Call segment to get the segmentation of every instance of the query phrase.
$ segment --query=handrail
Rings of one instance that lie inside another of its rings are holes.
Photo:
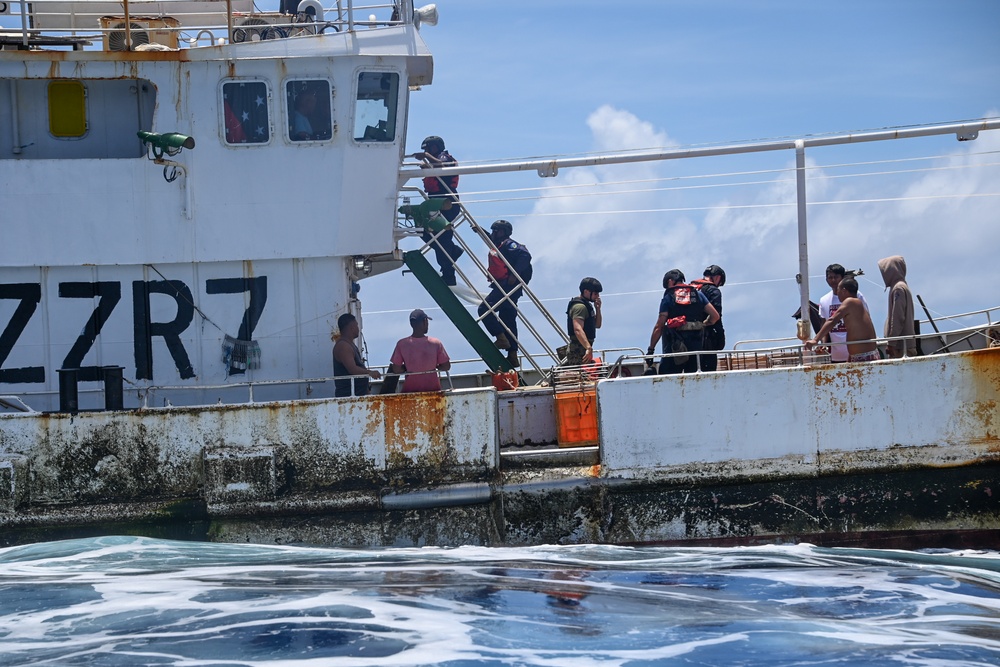
[[[22,414],[38,414],[38,412],[23,402],[18,396],[8,395],[0,395],[0,408],[4,408]]]
[[[759,343],[793,341],[797,341],[801,340],[794,336],[789,337],[761,339],[753,339],[741,341],[737,341],[732,348],[735,352],[740,345],[747,345]]]
[[[980,331],[977,330],[962,337],[961,338],[950,343],[946,343],[932,354],[937,354],[948,351],[953,346],[963,342],[968,342],[973,337],[977,335],[982,335]],[[969,345],[970,349],[974,349],[970,341]],[[940,337],[936,335],[935,337]]]
[[[633,355],[621,355],[613,364],[603,363],[602,381],[625,379],[621,374],[621,369],[629,362],[644,363],[648,360],[694,355],[699,357],[712,354],[721,357],[718,372],[783,367],[788,367],[789,354],[799,359],[796,366],[805,365],[805,358],[809,359],[809,365],[830,363],[829,354],[808,353],[799,341],[796,345],[754,349],[743,351],[735,350],[706,350],[671,353],[642,354],[640,348],[611,348],[594,350],[604,360],[610,352],[634,350],[641,353]],[[194,386],[174,385],[139,385],[129,382],[140,395],[141,409],[149,409],[148,400],[152,394],[167,392],[182,393],[211,390],[234,390],[245,389],[247,393],[247,403],[254,403],[254,388],[307,384],[324,384],[344,379],[371,378],[367,375],[339,376],[272,380],[251,380],[232,383]],[[5,396],[1,398],[19,400],[23,396],[51,396],[59,393],[55,389],[18,392],[18,396]],[[980,334],[991,325],[946,332],[950,334],[963,333],[969,334],[945,347],[960,343],[972,336]],[[449,392],[455,389],[451,371],[439,371],[433,370],[422,373],[444,373],[450,387],[441,391]],[[457,365],[482,363],[481,359],[471,358],[451,361],[453,368]],[[99,394],[104,392],[103,388],[90,388],[80,387],[79,394]],[[912,337],[893,337],[870,339],[883,346],[889,340],[907,339]],[[389,366],[373,366],[369,369],[383,372],[383,380],[389,373]],[[759,363],[751,367],[746,364],[752,354]],[[938,334],[923,334],[912,338],[935,338]],[[468,373],[461,377],[481,376],[486,373]],[[543,369],[540,373],[546,380],[551,376]],[[927,356],[946,352],[946,348],[942,348]],[[557,366],[547,370],[554,371],[561,367]],[[703,373],[699,365],[696,374]],[[584,370],[588,374],[596,371]],[[764,362],[765,366],[760,366],[759,362]],[[168,403],[165,407],[174,407]],[[406,373],[412,375],[420,373]]]
[[[989,320],[986,324],[974,325],[946,331],[924,333],[905,336],[881,337],[859,341],[852,341],[857,343],[874,342],[881,345],[900,340],[924,340],[941,338],[945,336],[961,335],[965,337],[960,340],[947,344],[943,347],[948,347],[979,333],[995,325]],[[788,338],[758,339],[739,341],[733,345],[732,351],[736,352],[740,346],[761,343],[789,341],[797,341],[801,346],[801,341],[793,336]],[[1000,308],[992,308],[961,315],[952,316],[951,319],[981,312],[996,310]],[[747,351],[761,352],[771,348],[751,348]],[[721,354],[726,351],[715,351]]]
[[[742,351],[736,349],[728,350],[706,350],[677,353],[645,355],[628,355],[621,357],[614,366],[619,367],[627,361],[646,361],[661,358],[695,355],[699,357],[710,354],[721,357],[738,359],[750,354],[767,358],[779,354],[798,354],[802,366],[805,358],[808,354],[814,363],[829,363],[829,354],[810,353],[798,339],[791,339],[765,339],[757,342],[773,342],[781,340],[795,340],[797,344],[788,346],[764,348],[754,348]],[[951,335],[963,335],[959,339],[945,345],[931,353],[917,356],[932,356],[936,354],[947,353],[952,346],[964,342],[977,335],[990,338],[985,331],[993,325],[987,324],[946,332]],[[902,341],[920,339],[938,338],[940,334],[931,333],[911,336],[882,337],[853,342],[860,343],[876,343],[881,349],[889,342],[900,340]],[[913,357],[904,351],[904,359]],[[742,343],[755,341],[740,341],[737,345]],[[698,373],[702,372],[699,365]],[[734,370],[730,367],[726,370]],[[827,347],[820,345],[816,347]]]
[[[178,25],[155,25],[157,33],[177,33],[177,45],[182,48],[198,48],[206,30],[212,35],[212,45],[219,45],[212,30],[224,32],[223,43],[239,43],[232,38],[241,29],[258,31],[252,37],[264,39],[318,35],[328,30],[353,32],[360,28],[368,29],[413,24],[413,16],[405,12],[400,17],[393,13],[396,5],[391,2],[355,6],[352,0],[345,4],[339,0],[331,7],[323,9],[324,18],[316,22],[310,15],[275,11],[258,11],[253,0],[158,0],[118,2],[111,0],[9,0],[10,14],[21,16],[21,29],[0,29],[9,36],[19,33],[22,48],[71,46],[91,43],[82,40],[100,38],[118,30],[113,27],[101,27],[101,19],[107,17],[121,18],[130,24],[149,19],[173,19]],[[247,27],[240,23],[257,18],[265,22]],[[134,30],[129,28],[129,41]],[[272,30],[273,36],[264,35]]]
[[[756,349],[744,352],[733,350],[703,350],[674,353],[662,353],[631,355],[624,355],[617,360],[614,366],[619,367],[628,361],[633,361],[646,363],[650,360],[654,362],[658,359],[695,356],[699,358],[709,355],[744,360],[750,354],[764,358],[770,357],[772,361],[787,361],[787,355],[798,356],[800,366],[806,356],[815,363],[828,363],[830,355],[810,352],[800,345],[798,346],[790,346]],[[720,366],[718,373],[736,369],[730,367],[725,369]],[[701,370],[700,362],[695,374],[710,372]],[[608,379],[617,379],[612,376]],[[788,364],[777,364],[784,366]]]
[[[541,177],[555,176],[560,168],[587,167],[678,159],[788,150],[795,150],[798,142],[805,148],[952,134],[964,139],[975,138],[979,132],[1000,129],[1000,118],[985,118],[973,122],[925,125],[846,134],[822,136],[809,136],[801,138],[752,142],[697,148],[609,153],[582,157],[539,159],[487,164],[465,164],[460,166],[423,169],[404,168],[398,173],[402,182],[419,177],[501,173],[519,171],[537,171]]]
[[[989,316],[992,311],[1000,311],[1000,306],[996,306],[954,315],[942,315],[937,318],[937,321],[946,320],[951,320],[982,314],[987,314],[987,324],[993,324],[993,322]],[[930,320],[918,320],[921,324],[930,323]],[[941,332],[945,334],[950,332]]]

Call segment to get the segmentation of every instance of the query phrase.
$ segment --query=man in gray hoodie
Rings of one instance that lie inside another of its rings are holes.
[[[917,355],[915,338],[913,297],[905,280],[906,268],[904,257],[898,255],[880,259],[878,264],[885,286],[889,288],[888,305],[888,313],[885,325],[884,335],[888,338],[910,336],[904,340],[889,340],[887,348],[889,358],[898,358],[904,356],[904,346],[907,357]]]

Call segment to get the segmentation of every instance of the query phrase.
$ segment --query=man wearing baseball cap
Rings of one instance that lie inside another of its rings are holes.
[[[412,330],[412,335],[398,341],[392,354],[390,372],[398,374],[405,373],[406,377],[402,391],[406,393],[434,391],[441,391],[441,385],[437,371],[448,371],[452,365],[441,341],[427,335],[430,317],[420,308],[410,312],[409,320]]]

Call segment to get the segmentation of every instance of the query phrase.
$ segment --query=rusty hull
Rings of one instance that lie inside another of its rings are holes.
[[[788,541],[859,545],[1000,547],[998,408],[1000,349],[854,366],[826,366],[603,381],[598,386],[601,463],[581,464],[588,458],[554,446],[515,462],[518,443],[505,443],[516,433],[538,440],[553,431],[544,391],[498,392],[490,388],[430,394],[117,412],[0,416],[0,545],[66,537],[118,533],[205,540],[350,546],[513,545],[585,543],[736,544]],[[688,421],[690,405],[705,405],[709,396],[718,410]],[[542,429],[521,420],[525,412],[545,417]],[[499,440],[509,447],[501,459]]]
[[[6,543],[12,530],[128,521],[202,520],[210,517],[286,515],[380,509],[386,497],[421,490],[475,484],[490,480],[499,466],[493,390],[480,390],[378,397],[110,412],[0,416],[0,523]]]

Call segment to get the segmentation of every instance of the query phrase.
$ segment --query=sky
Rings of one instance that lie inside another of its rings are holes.
[[[679,148],[1000,117],[1000,3],[995,0],[944,2],[656,1],[620,3],[549,0],[543,2],[446,0],[438,3],[439,23],[420,30],[435,59],[434,82],[411,95],[407,152],[417,151],[424,135],[441,135],[460,164],[662,147]],[[692,280],[710,263],[725,268],[724,315],[728,343],[795,336],[798,261],[793,151],[561,171],[556,178],[540,179],[535,172],[463,176],[458,191],[480,225],[503,217],[514,224],[514,238],[528,246],[535,260],[532,288],[559,323],[583,276],[594,275],[603,282],[604,323],[595,347],[645,349],[658,312],[663,272],[678,267]],[[809,289],[814,302],[827,291],[823,269],[832,262],[866,272],[859,280],[880,334],[886,313],[886,296],[876,262],[895,253],[906,257],[909,283],[935,317],[1000,305],[1000,224],[1000,130],[970,142],[957,142],[955,135],[808,150]],[[430,335],[440,337],[454,360],[476,356],[411,276],[395,272],[362,281],[364,328],[371,365],[385,363],[396,339],[408,334],[407,313],[418,306],[432,314]]]
[[[824,3],[795,0],[637,0],[623,4],[582,0],[441,0],[438,26],[423,25],[420,32],[434,57],[434,83],[411,93],[406,153],[416,152],[423,136],[441,135],[460,165],[656,148],[683,148],[1000,117],[1000,0],[846,0]],[[730,349],[738,341],[794,337],[799,296],[793,151],[563,170],[554,178],[540,178],[534,171],[463,176],[459,189],[465,207],[484,227],[500,217],[513,222],[514,238],[528,247],[535,261],[531,288],[561,326],[567,302],[585,275],[603,282],[604,324],[598,333],[596,348],[645,350],[658,312],[662,274],[677,267],[693,280],[711,263],[725,268],[724,319]],[[824,268],[831,262],[865,270],[859,281],[879,332],[886,315],[886,298],[876,261],[898,253],[907,259],[909,284],[935,317],[1000,305],[1000,223],[1000,130],[965,143],[952,136],[808,149],[809,289],[813,302],[825,293]],[[455,361],[476,356],[412,275],[397,271],[362,280],[363,330],[370,366],[386,365],[396,340],[409,334],[407,313],[420,306],[433,317],[429,334],[440,338]],[[529,320],[540,325],[538,314],[522,300]],[[257,8],[274,11],[278,0],[264,0]],[[456,369],[469,372],[483,370],[478,362]],[[417,248],[416,239],[405,239],[403,250]],[[552,331],[545,340],[560,343]]]

